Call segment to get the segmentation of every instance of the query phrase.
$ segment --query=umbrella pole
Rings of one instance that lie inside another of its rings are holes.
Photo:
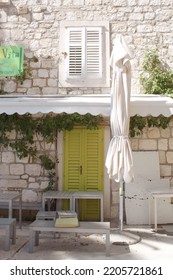
[[[123,211],[124,211],[123,207],[124,201],[124,184],[125,186],[124,180],[122,180],[120,181],[119,192],[119,225],[120,231],[123,231]]]

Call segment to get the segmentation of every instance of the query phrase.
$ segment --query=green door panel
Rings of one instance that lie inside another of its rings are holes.
[[[84,165],[85,172],[84,177],[84,190],[87,191],[102,191],[103,189],[103,176],[104,164],[104,160],[103,155],[104,157],[103,134],[103,129],[99,128],[101,129],[93,131],[90,130],[86,130],[85,140],[85,144]]]
[[[63,189],[66,190],[73,191],[82,190],[82,177],[80,174],[80,170],[82,163],[82,135],[80,130],[79,129],[75,129],[69,132],[65,132],[64,139],[64,153],[63,182]]]
[[[71,191],[103,191],[104,173],[104,130],[101,126],[98,130],[90,130],[83,128],[78,127],[70,131],[66,131],[64,134],[64,163],[63,168],[64,172],[63,181],[63,189]],[[100,204],[99,200],[87,200],[81,199],[79,202],[79,220],[100,220]]]

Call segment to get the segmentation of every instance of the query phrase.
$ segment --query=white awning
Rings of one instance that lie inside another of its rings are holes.
[[[38,96],[9,96],[5,95],[0,97],[0,114],[5,113],[10,115],[15,113],[22,114],[28,113],[32,114],[43,113],[48,113],[52,112],[57,114],[65,112],[66,113],[71,114],[76,112],[83,115],[83,114],[90,113],[94,115],[100,114],[104,116],[109,116],[111,111],[110,104],[111,104],[110,95],[91,95],[73,96],[75,95],[67,96],[48,96],[44,97]],[[163,115],[167,117],[173,115],[173,99],[168,97],[153,95],[131,95],[130,114],[132,116],[136,115],[145,116],[150,115],[154,116]]]
[[[152,95],[139,95],[137,96],[131,96],[131,103],[130,112],[131,116],[133,116],[137,114],[141,116],[145,116],[149,115],[156,116],[162,115],[168,117],[172,115],[173,115],[173,99],[169,97],[164,96]]]

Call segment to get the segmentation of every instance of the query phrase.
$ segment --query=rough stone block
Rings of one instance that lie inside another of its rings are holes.
[[[31,176],[40,176],[41,172],[41,166],[38,164],[27,164],[25,167],[25,173],[26,173]]]
[[[173,164],[173,152],[169,151],[166,153],[166,158],[168,163],[171,164]]]
[[[27,90],[27,95],[37,95],[41,94],[41,89],[38,87],[33,87]]]
[[[57,82],[58,84],[57,79],[48,79],[47,82],[49,87],[57,87]]]
[[[58,92],[58,88],[56,87],[44,87],[42,91],[43,95],[56,95]]]
[[[46,85],[46,79],[33,79],[33,86],[38,87],[36,86],[41,87],[45,87]]]
[[[7,164],[0,164],[0,176],[9,175],[9,165]]]
[[[39,189],[39,184],[35,182],[31,182],[33,183],[29,183],[28,188],[31,189]]]
[[[125,0],[114,0],[112,1],[114,6],[121,7],[126,6],[127,5],[127,1]]]
[[[17,9],[18,11],[19,16],[20,15],[27,14],[28,13],[28,9],[27,5],[19,5]]]
[[[171,132],[170,127],[169,127],[165,129],[161,129],[161,137],[165,138],[169,138],[171,136]]]
[[[10,164],[10,174],[15,175],[22,175],[24,172],[24,165],[22,164]]]
[[[159,160],[160,164],[166,164],[166,151],[159,151]]]
[[[171,165],[160,165],[160,176],[167,177],[171,176]]]
[[[148,131],[148,138],[160,138],[160,132],[159,128],[155,127],[151,128],[149,128]]]
[[[32,15],[34,20],[38,21],[43,20],[43,13],[33,13]]]
[[[19,179],[21,180],[17,179],[16,180],[12,179],[11,180],[9,179],[1,179],[0,182],[0,189],[8,189],[10,185],[10,188],[14,188],[23,189],[27,188],[27,181],[25,180]]]
[[[17,86],[16,82],[12,81],[7,81],[6,83],[5,81],[4,90],[5,91],[9,93],[11,93],[16,92]]]
[[[147,140],[141,139],[139,139],[139,150],[149,150],[147,151],[153,150],[157,150],[157,141],[155,140],[145,139]]]
[[[2,163],[10,163],[14,162],[15,156],[14,157],[14,152],[8,152],[10,151],[6,152],[2,152]]]
[[[138,25],[137,28],[137,32],[142,33],[148,33],[153,32],[153,26],[148,24],[143,23],[143,24]]]
[[[158,149],[160,150],[164,150],[165,152],[168,148],[168,139],[159,139],[158,142]]]
[[[173,150],[173,138],[169,138],[169,149],[172,150]]]
[[[39,78],[45,78],[49,77],[49,73],[48,70],[44,69],[40,69],[39,68],[38,73]]]

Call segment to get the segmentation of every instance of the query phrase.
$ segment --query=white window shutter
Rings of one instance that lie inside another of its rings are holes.
[[[79,78],[82,76],[83,68],[83,59],[84,55],[83,44],[84,36],[82,28],[70,28],[69,31],[69,48],[68,67],[68,77],[71,78]]]
[[[102,78],[102,31],[101,33],[102,29],[100,28],[86,28],[86,76],[89,78]]]
[[[68,78],[81,78],[85,79],[92,78],[102,78],[102,37],[101,28],[90,28],[84,27],[82,28],[69,28],[69,49],[68,72]]]

